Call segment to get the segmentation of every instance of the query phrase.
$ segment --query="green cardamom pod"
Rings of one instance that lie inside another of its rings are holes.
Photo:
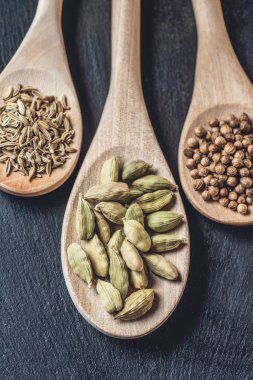
[[[168,260],[164,258],[164,256],[157,254],[143,254],[143,257],[148,266],[153,273],[157,275],[165,278],[169,280],[176,280],[179,276],[177,268]]]
[[[141,196],[142,194],[143,196],[143,192],[139,190],[134,188],[130,188],[129,190],[129,194],[124,200],[125,203],[130,203],[136,198]]]
[[[129,275],[130,281],[132,285],[135,289],[143,289],[147,287],[148,285],[148,279],[146,266],[144,265],[142,270],[140,271],[135,271],[131,270],[129,271]]]
[[[171,202],[173,198],[173,193],[169,190],[157,190],[156,192],[150,193],[145,194],[137,198],[136,198],[134,202],[138,203],[142,209],[144,213],[151,213],[157,211],[161,209],[165,206],[171,203]]]
[[[101,302],[105,310],[109,313],[113,313],[117,311],[121,310],[123,305],[120,293],[113,285],[105,281],[98,279],[97,282],[96,288],[98,293],[100,297]]]
[[[181,222],[183,219],[183,215],[175,212],[169,211],[159,211],[150,214],[146,216],[145,222],[146,220],[146,225],[152,230],[156,232],[167,232],[172,230],[178,226]]]
[[[89,259],[87,255],[83,250],[80,245],[76,243],[72,243],[68,248],[68,259],[69,263],[75,274],[77,274],[82,280],[86,281],[90,289],[93,279],[93,273],[91,264]]]
[[[142,225],[142,224],[135,220],[123,220],[124,224],[124,232],[128,240],[129,241],[138,249],[143,252],[148,252],[151,246],[151,240],[149,235],[146,231]]]
[[[101,213],[95,210],[94,209],[95,218],[96,216],[97,227],[99,232],[99,236],[102,242],[105,246],[107,245],[110,239],[110,226],[109,224]]]
[[[142,160],[134,160],[123,164],[122,172],[122,180],[125,181],[132,181],[137,178],[145,174],[145,173],[153,166],[149,164]]]
[[[133,293],[128,297],[126,298],[124,307],[123,308],[119,313],[115,315],[115,319],[126,320],[132,320],[137,319],[141,317],[145,314],[147,313],[147,312],[152,306],[154,298],[154,290],[152,289],[142,289]]]
[[[127,267],[132,270],[137,271],[141,271],[143,268],[143,261],[141,256],[135,246],[126,239],[125,238],[121,246],[120,251],[124,261],[125,261]]]
[[[94,234],[93,238],[89,240],[86,240],[82,242],[83,246],[84,249],[87,254],[88,255],[92,265],[92,267],[97,276],[101,277],[105,277],[108,275],[109,265],[108,257],[104,247],[102,243],[98,237],[97,234]]]
[[[126,212],[125,217],[126,220],[136,220],[143,225],[144,225],[144,217],[143,212],[139,204],[138,203],[134,203],[130,205]]]
[[[124,261],[120,254],[119,250],[114,246],[111,251],[110,258],[110,264],[109,271],[110,281],[113,286],[117,289],[118,289],[120,293],[123,300],[125,299],[128,291],[129,285],[128,272]]]
[[[107,246],[107,251],[110,258],[112,250],[112,248],[115,246],[119,251],[121,247],[124,239],[123,235],[121,230],[116,230],[111,237]]]
[[[79,197],[76,215],[76,227],[80,240],[84,240],[92,238],[92,237],[94,233],[95,223],[95,219],[93,211],[90,206],[88,202],[84,199],[83,198],[81,194],[80,193]]]
[[[118,159],[114,156],[112,156],[112,157],[105,161],[102,167],[101,171],[100,180],[102,184],[113,182],[118,182],[119,170],[119,166]]]
[[[185,238],[181,238],[175,235],[165,234],[159,234],[151,237],[152,244],[151,249],[152,250],[156,252],[164,252],[176,249],[180,247],[182,245],[186,243],[186,239]]]
[[[147,175],[141,178],[137,179],[133,182],[132,181],[132,186],[139,189],[140,190],[146,192],[152,192],[157,190],[168,189],[174,191],[178,190],[178,186],[170,182],[170,181],[163,177],[156,175],[150,174],[152,175]]]
[[[129,195],[129,188],[127,184],[126,183],[118,182],[111,182],[109,183],[108,183],[96,185],[92,187],[88,190],[84,196],[85,199],[91,199],[97,201],[124,201]]]
[[[127,210],[123,205],[118,202],[101,202],[96,205],[95,210],[100,211],[104,216],[107,219],[113,223],[122,225],[123,224],[123,220],[122,220],[125,216]]]

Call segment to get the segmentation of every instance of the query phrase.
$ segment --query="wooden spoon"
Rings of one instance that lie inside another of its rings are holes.
[[[68,113],[75,131],[74,143],[71,145],[79,151],[77,153],[71,154],[71,158],[60,168],[54,169],[50,177],[36,178],[30,182],[27,176],[23,176],[18,172],[12,172],[10,176],[6,177],[4,165],[0,164],[0,189],[13,194],[21,196],[35,196],[47,193],[55,189],[65,182],[72,172],[77,162],[82,139],[82,124],[80,111],[78,101],[71,78],[64,46],[61,28],[61,13],[63,0],[39,0],[36,14],[33,22],[21,45],[12,59],[0,76],[0,95],[3,91],[9,85],[14,87],[18,84],[27,85],[31,85],[37,88],[46,95],[56,95],[60,100],[65,93],[71,110]]]
[[[188,229],[186,221],[175,232],[181,236],[186,236],[188,240],[188,245],[179,250],[167,255],[179,269],[181,276],[181,280],[177,282],[172,282],[153,276],[149,285],[155,289],[156,297],[155,304],[150,312],[139,320],[128,322],[115,320],[103,310],[94,287],[90,289],[76,276],[68,265],[67,248],[71,243],[79,241],[75,227],[75,217],[79,192],[85,193],[88,188],[99,182],[101,167],[105,159],[113,155],[119,157],[121,163],[127,160],[136,159],[142,159],[153,164],[153,168],[161,175],[173,180],[172,175],[155,137],[146,109],[141,86],[140,65],[140,0],[113,0],[112,5],[112,68],[110,88],[106,103],[98,129],[82,166],[71,194],[65,214],[62,233],[62,264],[65,280],[71,297],[78,310],[85,319],[95,327],[104,333],[114,337],[123,338],[136,338],[147,334],[159,327],[172,313],[180,299],[186,284],[189,264],[189,240]],[[183,205],[178,192],[173,209],[185,215]]]
[[[192,0],[196,21],[198,33],[198,48],[194,89],[191,103],[181,136],[178,159],[181,183],[190,202],[201,214],[215,221],[226,224],[235,225],[246,225],[253,224],[253,219],[252,206],[248,215],[243,215],[225,208],[217,202],[205,202],[202,198],[200,193],[196,192],[193,188],[193,180],[190,176],[190,172],[186,167],[186,159],[183,154],[187,139],[193,135],[195,126],[206,126],[209,120],[214,117],[222,119],[227,115],[232,113],[239,117],[242,112],[246,112],[252,119],[253,115],[253,90],[252,85],[241,67],[234,52],[227,33],[222,13],[220,0]]]

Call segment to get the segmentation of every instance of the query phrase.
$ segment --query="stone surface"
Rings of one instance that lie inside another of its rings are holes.
[[[1,247],[0,272],[0,379],[7,380],[133,379],[166,379],[181,380],[190,379],[241,380],[252,379],[252,319],[252,284],[253,244],[252,227],[240,228],[219,225],[208,220],[197,213],[183,197],[190,224],[191,238],[191,263],[188,285],[180,304],[169,321],[151,335],[136,341],[120,341],[104,336],[84,321],[75,308],[68,294],[61,271],[60,252],[60,238],[62,221],[67,200],[81,161],[70,180],[58,190],[49,195],[34,199],[24,199],[0,193],[0,225]],[[193,82],[196,51],[196,30],[190,1],[147,0],[142,3],[142,75],[145,98],[156,134],[175,177],[178,182],[177,157],[177,144],[190,101]],[[63,11],[63,29],[70,66],[82,108],[84,128],[83,158],[97,126],[108,90],[110,70],[110,2],[106,0],[65,0]],[[37,2],[33,0],[0,0],[0,71],[7,64],[21,41],[32,20]],[[236,53],[249,78],[253,81],[253,3],[249,0],[223,0],[222,4],[229,33]]]

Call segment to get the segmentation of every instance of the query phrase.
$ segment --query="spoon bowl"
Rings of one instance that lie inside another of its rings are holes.
[[[112,316],[104,311],[94,287],[90,289],[74,274],[68,263],[67,252],[68,246],[74,242],[80,243],[75,226],[75,217],[79,193],[85,193],[89,187],[99,183],[101,167],[104,161],[113,155],[118,157],[121,165],[128,160],[141,159],[153,165],[154,171],[174,182],[172,175],[155,137],[147,112],[142,92],[140,76],[140,0],[113,0],[112,5],[112,68],[110,89],[98,129],[83,163],[71,193],[65,213],[62,232],[62,265],[65,281],[72,300],[83,317],[96,328],[107,335],[119,338],[135,338],[143,336],[158,328],[172,313],[181,298],[187,280],[189,264],[189,235],[186,217],[184,223],[175,231],[178,235],[186,237],[188,244],[177,251],[165,254],[178,268],[181,276],[180,281],[172,282],[152,275],[149,286],[155,289],[155,303],[151,310],[141,319],[133,321],[124,321],[114,320]],[[176,201],[171,209],[186,215],[179,193],[176,192]]]
[[[82,138],[82,123],[79,105],[69,70],[62,37],[60,20],[61,18],[62,0],[40,0],[34,20],[22,43],[13,58],[0,75],[0,96],[8,85],[14,87],[19,84],[35,87],[44,94],[56,96],[60,101],[63,95],[66,95],[68,103],[71,109],[67,113],[75,131],[75,135],[71,146],[77,149],[77,152],[73,153],[63,166],[53,170],[50,176],[43,176],[43,178],[35,178],[30,182],[28,176],[24,176],[18,172],[13,172],[7,178],[5,175],[5,168],[3,164],[0,164],[0,189],[12,194],[26,197],[42,195],[56,189],[66,181],[74,169],[78,159]]]
[[[186,167],[186,158],[183,153],[186,146],[188,138],[194,136],[194,127],[201,126],[207,127],[209,120],[214,118],[223,119],[230,114],[234,114],[237,118],[245,111],[252,119],[253,115],[253,88],[241,67],[235,55],[226,30],[221,7],[220,0],[192,0],[193,7],[198,31],[198,48],[193,95],[185,123],[181,134],[178,157],[179,172],[182,185],[186,195],[191,204],[203,215],[212,220],[220,223],[240,226],[253,224],[253,211],[250,205],[248,215],[242,215],[222,206],[216,201],[207,202],[203,200],[201,194],[193,189],[193,180],[190,175],[190,171]]]

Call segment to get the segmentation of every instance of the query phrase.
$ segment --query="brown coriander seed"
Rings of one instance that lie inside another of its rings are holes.
[[[196,179],[194,182],[193,186],[194,190],[199,191],[203,190],[203,189],[205,185],[203,179]]]
[[[189,138],[187,141],[187,146],[190,148],[196,148],[200,145],[199,144],[196,138]]]
[[[199,177],[198,172],[198,170],[196,169],[192,169],[194,170],[191,170],[190,174],[193,179],[197,179]]]
[[[253,201],[253,198],[251,197],[246,197],[246,202],[248,205],[252,205]]]
[[[249,168],[248,170],[245,166],[244,168],[241,168],[239,172],[239,173],[241,177],[248,177],[249,175]]]
[[[241,121],[240,124],[240,130],[244,133],[249,133],[251,130],[251,126],[249,122],[245,120],[246,121]]]
[[[230,134],[225,134],[224,137],[225,138],[227,142],[234,142],[235,140],[235,135],[232,133],[228,133]]]
[[[236,151],[234,155],[234,158],[240,158],[242,161],[245,157],[245,153],[241,150],[237,151]]]
[[[204,142],[200,144],[199,149],[202,154],[208,154],[209,150],[208,147],[208,143]]]
[[[188,158],[192,158],[194,154],[194,153],[193,149],[192,149],[188,147],[187,146],[184,150],[184,152],[183,152],[186,157]]]
[[[222,136],[217,136],[214,141],[215,145],[217,145],[219,147],[223,147],[226,143],[226,139]]]
[[[239,120],[235,117],[229,121],[229,124],[233,129],[239,126]]]
[[[233,114],[229,114],[225,117],[225,121],[228,123],[232,120],[236,119],[235,118],[235,115]]]
[[[220,186],[222,187],[227,180],[228,176],[223,174],[222,175],[218,175],[218,178]]]
[[[239,196],[237,200],[238,204],[240,204],[244,203],[245,205],[246,201],[246,196],[243,194],[239,195]]]
[[[205,128],[204,128],[200,126],[198,128],[197,126],[194,130],[195,135],[198,137],[204,137],[206,135],[206,131]]]
[[[219,164],[216,164],[215,168],[215,172],[219,175],[224,173],[226,169],[224,165],[221,163],[217,163]]]
[[[219,131],[219,127],[218,126],[216,127],[212,127],[211,134],[212,138],[214,134],[216,134],[220,135]]]
[[[236,210],[238,205],[239,204],[235,201],[230,201],[228,205],[228,208],[232,210]]]
[[[229,200],[232,201],[236,201],[238,197],[237,193],[235,191],[231,191],[228,196]]]
[[[232,128],[227,124],[223,124],[220,128],[220,132],[222,135],[226,135],[232,133]]]
[[[208,190],[204,190],[201,195],[202,195],[203,200],[208,201],[211,199],[211,196]]]
[[[252,185],[252,179],[249,177],[241,177],[240,180],[240,182],[242,185],[243,186],[246,188],[250,188]]]
[[[210,181],[210,185],[216,187],[219,185],[219,180],[216,178],[212,178]]]
[[[244,166],[248,169],[250,169],[252,165],[252,163],[250,159],[244,159],[243,162]]]
[[[221,157],[221,163],[225,164],[223,165],[228,165],[231,161],[231,160],[230,156],[226,155],[225,155]]]
[[[219,199],[219,203],[224,207],[228,207],[229,201],[230,200],[226,197],[222,197]]]
[[[204,183],[208,186],[210,185],[211,181],[213,178],[211,174],[207,175],[207,176],[203,178]]]
[[[208,148],[209,152],[214,152],[214,153],[219,151],[220,148],[216,145],[212,143],[211,143]]]
[[[215,127],[219,125],[219,120],[216,118],[214,118],[208,121],[210,122],[208,123],[210,127]]]
[[[238,149],[242,149],[243,146],[241,141],[236,140],[234,143],[234,146]]]
[[[253,188],[247,188],[245,191],[246,196],[251,197],[253,198]]]
[[[200,152],[196,152],[195,154],[194,152],[193,159],[194,161],[198,163],[198,161],[199,163],[202,157],[202,154]]]
[[[189,170],[190,168],[191,170],[196,168],[196,161],[195,163],[194,159],[190,158],[186,160],[186,166]]]
[[[211,138],[212,142],[215,143],[215,139],[220,136],[219,129],[219,127],[217,131],[215,130],[214,132],[212,129]]]
[[[224,152],[229,155],[234,154],[236,151],[236,149],[233,143],[230,142],[228,143],[224,146]]]
[[[209,166],[209,170],[214,173],[215,171],[216,163],[215,162],[211,162],[211,164]]]
[[[244,138],[242,141],[242,143],[243,147],[247,149],[251,144],[252,140],[251,142],[251,139],[247,138]]]
[[[212,161],[216,163],[218,163],[221,159],[221,154],[219,153],[214,153],[212,156]]]
[[[198,169],[198,174],[200,177],[204,177],[209,173],[209,169],[207,167],[203,167],[203,166],[199,164]]]
[[[243,167],[243,160],[240,158],[233,158],[232,161],[232,166],[236,167],[234,168],[239,168]]]
[[[248,210],[248,208],[246,204],[240,204],[237,206],[237,210],[239,213],[244,215],[247,214]]]
[[[207,167],[210,163],[210,161],[208,157],[203,157],[200,162],[201,165],[205,167]]]
[[[230,187],[235,187],[238,183],[238,179],[236,177],[232,177],[230,175],[227,179],[227,185]]]
[[[228,189],[224,187],[220,189],[220,191],[219,195],[222,197],[226,197],[228,194]]]
[[[236,134],[235,136],[235,140],[237,141],[241,141],[240,142],[243,140],[243,136],[240,134]],[[233,131],[235,134],[235,129]],[[240,131],[239,129],[238,132]]]
[[[243,194],[245,190],[244,186],[240,183],[236,186],[235,186],[234,190],[239,194]]]
[[[210,194],[211,198],[213,198],[217,196],[218,196],[219,192],[219,188],[214,186],[209,186],[208,190]]]
[[[253,156],[253,145],[249,145],[247,148],[247,152],[252,156]]]
[[[221,126],[225,124],[226,124],[228,123],[224,120],[220,120],[219,122],[219,126]]]
[[[249,169],[249,176],[252,177],[253,177],[253,168]]]
[[[232,166],[228,166],[230,167],[227,167],[227,174],[230,176],[235,176],[237,175],[237,171],[236,167]]]

